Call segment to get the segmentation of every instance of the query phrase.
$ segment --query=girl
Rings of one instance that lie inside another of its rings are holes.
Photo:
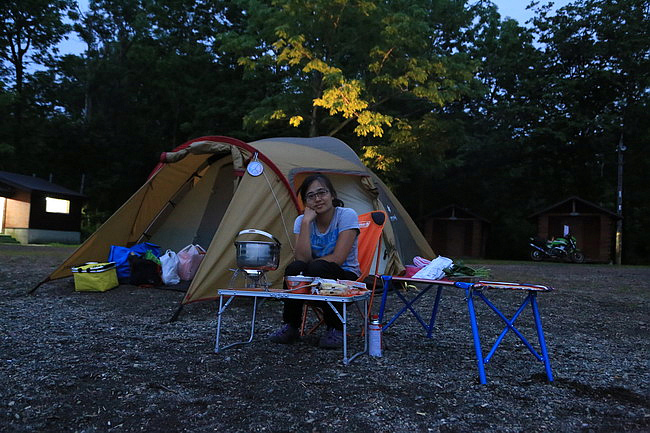
[[[295,261],[287,266],[284,276],[300,275],[336,279],[356,280],[360,274],[358,259],[357,238],[359,231],[358,216],[353,209],[343,207],[343,202],[337,198],[336,192],[329,178],[322,174],[314,174],[305,179],[298,191],[305,206],[304,213],[296,218],[293,231],[296,235]],[[287,299],[284,303],[283,317],[284,325],[270,336],[271,341],[288,345],[299,339],[299,328],[301,323],[303,300]],[[343,340],[342,324],[336,313],[323,301],[322,308],[327,331],[320,339],[319,346],[325,348],[341,348]],[[338,302],[336,308],[341,308]]]

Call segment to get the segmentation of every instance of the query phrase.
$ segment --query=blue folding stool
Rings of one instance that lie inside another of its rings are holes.
[[[535,358],[544,364],[547,377],[549,381],[553,381],[553,377],[537,301],[537,293],[554,290],[546,286],[482,281],[475,283],[457,282],[442,280],[421,280],[401,277],[383,276],[384,286],[379,314],[379,319],[382,324],[388,290],[393,280],[412,283],[427,284],[414,298],[408,299],[396,289],[395,293],[405,306],[383,325],[383,332],[389,327],[406,311],[410,311],[427,332],[427,338],[431,337],[444,286],[451,286],[465,290],[477,361],[480,383],[486,384],[485,365],[490,361],[506,334],[511,330],[521,340]],[[484,358],[475,310],[474,299],[475,295],[482,300],[506,325],[489,352]],[[489,299],[484,292],[487,288],[498,289],[521,290],[527,291],[527,295],[512,318],[508,319]],[[541,354],[538,353],[514,324],[516,320],[529,304],[533,313]],[[429,323],[425,323],[412,305],[416,302],[434,286],[437,286],[436,296]]]

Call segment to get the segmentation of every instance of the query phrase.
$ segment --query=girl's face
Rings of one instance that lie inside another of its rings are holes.
[[[306,205],[312,209],[318,214],[321,214],[326,212],[333,208],[333,198],[331,193],[326,186],[322,184],[319,180],[315,180],[310,184],[305,193]]]

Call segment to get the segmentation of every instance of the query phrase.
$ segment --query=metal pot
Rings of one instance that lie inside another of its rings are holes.
[[[262,270],[267,271],[276,270],[279,264],[280,254],[280,242],[275,237],[268,233],[260,230],[252,229],[246,229],[239,232],[237,237],[247,234],[254,234],[261,235],[273,240],[273,242],[257,241],[235,241],[237,266],[242,269]]]

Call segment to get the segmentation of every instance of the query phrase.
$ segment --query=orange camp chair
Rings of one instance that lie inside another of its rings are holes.
[[[367,314],[371,311],[377,279],[377,276],[381,253],[381,236],[387,215],[384,211],[372,211],[359,216],[359,228],[360,232],[358,236],[358,257],[361,274],[357,280],[363,282],[370,273],[372,263],[376,253],[375,265],[373,283]],[[300,336],[313,333],[323,322],[323,314],[320,308],[309,302],[305,302],[303,308],[302,323],[300,329]],[[310,309],[314,312],[317,317],[317,322],[305,333],[305,329],[308,313]]]

